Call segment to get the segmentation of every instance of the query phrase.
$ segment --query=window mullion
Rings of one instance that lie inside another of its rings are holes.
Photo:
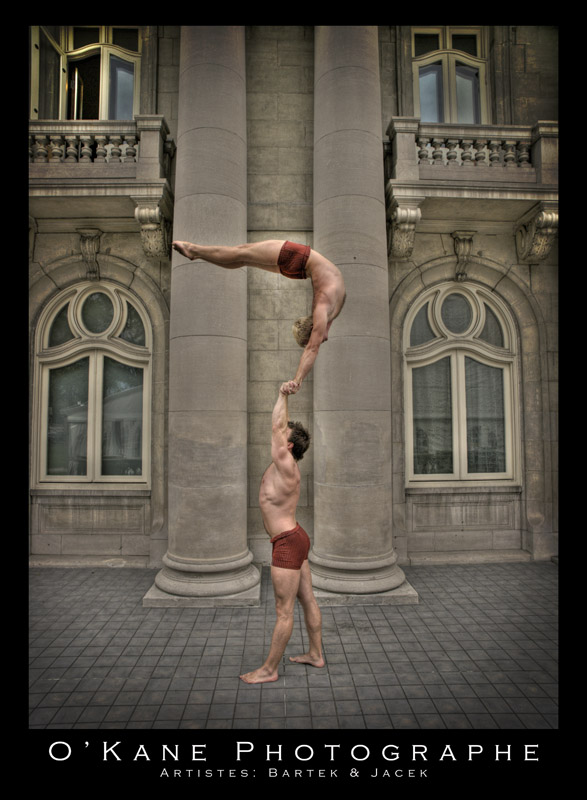
[[[93,368],[91,372],[93,385],[92,390],[89,395],[90,398],[89,419],[94,420],[92,436],[88,436],[88,446],[91,447],[91,453],[88,453],[88,464],[91,464],[92,474],[90,480],[95,481],[99,479],[101,474],[101,450],[103,405],[101,401],[103,390],[103,360],[104,356],[102,352],[97,351],[92,355],[93,361]]]
[[[453,368],[452,373],[453,378],[452,387],[454,395],[453,410],[453,437],[455,457],[455,478],[461,481],[467,477],[466,397],[465,390],[464,357],[462,351],[453,352],[452,361]]]

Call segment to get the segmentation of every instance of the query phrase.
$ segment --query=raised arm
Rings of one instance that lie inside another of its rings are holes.
[[[313,323],[312,332],[309,340],[302,354],[294,380],[297,385],[296,392],[302,382],[310,372],[317,357],[320,346],[325,339],[328,329],[328,309],[327,304],[316,304],[313,314]]]
[[[293,393],[289,383],[283,383],[280,388],[278,397],[272,413],[272,435],[271,450],[272,460],[279,471],[293,468],[294,461],[288,448],[288,437],[289,435],[288,394]]]

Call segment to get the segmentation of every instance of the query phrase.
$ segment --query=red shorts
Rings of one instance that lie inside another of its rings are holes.
[[[281,274],[292,279],[306,279],[306,275],[305,266],[310,253],[310,246],[286,241],[282,246],[277,263],[279,267]]]
[[[288,569],[294,569],[299,570],[306,559],[307,559],[310,547],[310,540],[308,535],[302,527],[298,524],[294,529],[280,533],[270,539],[273,546],[272,566]]]

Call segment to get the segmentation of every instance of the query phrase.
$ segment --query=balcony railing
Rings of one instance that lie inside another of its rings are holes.
[[[157,158],[160,177],[168,177],[170,162],[174,149],[165,120],[159,116],[139,116],[131,121],[62,121],[33,120],[29,122],[29,164],[48,164],[66,167],[78,165],[129,165],[148,160],[153,168],[153,158]]]
[[[421,123],[420,119],[401,117],[392,119],[387,131],[389,139],[385,144],[386,198],[389,255],[396,260],[408,260],[411,256],[417,228],[423,232],[448,232],[455,238],[458,260],[457,278],[465,273],[461,255],[469,250],[473,235],[480,230],[498,233],[515,230],[520,261],[542,260],[548,253],[558,225],[558,123],[549,121],[539,122],[534,126],[494,126]],[[495,201],[491,215],[487,214],[487,201]]]
[[[558,141],[558,124],[553,122],[540,122],[535,126],[486,126],[422,123],[416,118],[393,118],[387,132],[389,137],[388,158],[388,177],[400,179],[426,179],[490,181],[514,181],[556,184]]]
[[[140,115],[129,121],[60,121],[34,120],[29,122],[29,213],[33,219],[54,219],[54,211],[47,208],[58,197],[60,212],[65,219],[74,220],[73,227],[84,237],[87,224],[81,225],[79,221],[92,218],[101,220],[102,231],[112,224],[117,231],[126,225],[131,230],[139,227],[145,252],[149,257],[169,259],[171,224],[173,217],[173,200],[171,173],[171,162],[175,146],[164,118],[158,115]]]

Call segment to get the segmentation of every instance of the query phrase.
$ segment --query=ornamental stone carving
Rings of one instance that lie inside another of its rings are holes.
[[[516,224],[515,234],[517,251],[520,261],[528,263],[534,263],[544,260],[548,255],[550,251],[558,230],[558,208],[544,203],[533,209]]]
[[[87,280],[100,280],[99,267],[97,256],[100,246],[100,238],[103,232],[98,229],[77,229],[77,232],[80,236],[80,248],[83,259],[86,265],[86,274]]]
[[[411,257],[415,241],[416,227],[421,218],[421,211],[418,206],[420,201],[409,205],[399,205],[397,200],[393,199],[388,210],[388,256],[395,260],[406,260]]]
[[[156,200],[151,203],[140,203],[135,210],[135,218],[141,226],[141,238],[144,251],[147,257],[157,259],[168,259],[170,255],[171,235],[171,223],[162,213]]]
[[[457,259],[456,271],[455,276],[455,280],[462,281],[466,279],[466,267],[472,248],[474,231],[456,231],[451,234],[454,241],[455,252]]]

